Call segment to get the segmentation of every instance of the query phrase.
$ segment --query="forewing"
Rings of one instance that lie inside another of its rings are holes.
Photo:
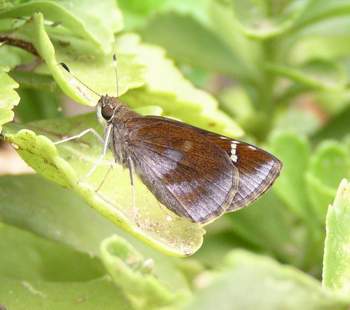
[[[238,171],[239,179],[238,189],[226,212],[235,211],[248,205],[257,199],[270,188],[273,183],[278,176],[282,167],[281,161],[271,154],[257,147],[244,142],[238,141],[228,137],[223,136],[201,129],[186,124],[180,123],[182,126],[193,129],[205,137],[208,141],[217,146],[227,154]],[[172,120],[168,120],[169,123],[178,124],[179,122]],[[158,117],[152,117],[152,119],[162,119]]]
[[[151,117],[141,117],[128,122],[129,134],[128,140],[130,153],[134,162],[136,171],[146,185],[159,201],[177,214],[196,222],[205,223],[222,214],[231,203],[238,187],[238,172],[227,154],[215,144],[210,142],[195,128],[163,118]]]

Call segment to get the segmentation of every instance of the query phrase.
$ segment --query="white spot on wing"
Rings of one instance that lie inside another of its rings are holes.
[[[231,153],[230,157],[233,162],[237,162],[238,158],[237,153],[237,142],[233,141],[232,143],[231,141]]]
[[[187,152],[192,149],[193,143],[190,141],[186,140],[183,144],[183,149],[186,153]]]

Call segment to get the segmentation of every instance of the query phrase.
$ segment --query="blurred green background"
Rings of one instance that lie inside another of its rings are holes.
[[[350,40],[350,1],[346,0],[194,0],[120,0],[1,1],[0,6],[0,128],[3,140],[0,155],[0,305],[12,309],[257,309],[350,309],[350,184],[345,180],[350,178],[350,94],[349,90]],[[126,213],[129,198],[127,174],[113,174],[103,195],[117,203],[112,209],[90,188],[98,184],[107,166],[99,168],[87,186],[78,182],[102,150],[92,136],[56,149],[52,142],[91,127],[101,131],[93,111],[98,98],[88,87],[101,94],[116,95],[116,79],[112,59],[113,52],[118,56],[118,87],[121,100],[140,113],[172,117],[203,128],[256,144],[269,150],[284,162],[283,171],[271,190],[248,208],[226,215],[204,228],[180,219],[168,226],[160,221],[167,213],[155,203],[141,184],[139,189],[143,222],[140,227]],[[14,153],[8,150],[8,143],[14,145],[19,154],[38,174],[13,174],[19,164]],[[59,62],[67,63],[73,75],[61,70]],[[7,169],[13,159],[15,168]]]

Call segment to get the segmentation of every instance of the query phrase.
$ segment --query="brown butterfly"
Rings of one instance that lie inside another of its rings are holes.
[[[106,124],[108,134],[106,144],[112,150],[116,161],[129,169],[131,173],[135,172],[160,202],[176,214],[193,222],[206,223],[211,221],[226,212],[235,211],[246,206],[254,201],[270,188],[282,169],[282,164],[277,158],[265,151],[252,145],[191,126],[181,122],[162,117],[148,116],[142,116],[131,110],[116,98],[107,95],[99,97],[98,110]]]

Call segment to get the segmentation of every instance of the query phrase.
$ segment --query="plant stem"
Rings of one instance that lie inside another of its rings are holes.
[[[3,42],[8,45],[17,47],[23,49],[36,56],[40,56],[39,55],[36,49],[33,45],[32,43],[19,39],[4,35],[0,35],[0,42]]]
[[[266,69],[264,65],[266,63],[273,63],[275,59],[275,48],[273,40],[267,40],[262,42],[262,55],[261,68],[262,76],[257,90],[258,96],[257,101],[258,113],[261,114],[263,119],[260,126],[259,131],[260,134],[258,138],[262,140],[265,140],[271,130],[273,123],[271,120],[273,120],[275,112],[274,99],[274,92],[275,82],[276,78],[274,74]]]

